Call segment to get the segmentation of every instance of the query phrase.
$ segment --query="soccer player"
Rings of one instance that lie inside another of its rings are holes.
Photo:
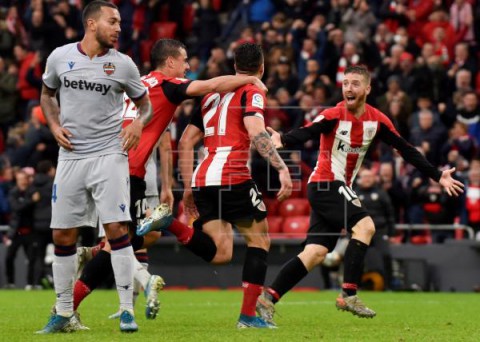
[[[138,227],[137,234],[143,234],[152,229],[167,230],[174,234],[181,243],[208,262],[219,264],[230,261],[233,253],[233,224],[238,228],[248,246],[245,258],[242,279],[244,294],[240,317],[237,324],[237,328],[269,328],[274,327],[255,315],[255,304],[264,284],[267,267],[267,255],[270,245],[266,218],[267,212],[260,193],[252,179],[247,165],[249,158],[250,144],[254,145],[258,152],[279,172],[281,187],[277,195],[279,200],[287,198],[291,193],[292,185],[288,169],[274,147],[264,124],[264,115],[266,99],[264,91],[253,85],[247,85],[230,92],[208,94],[201,100],[201,110],[194,113],[190,123],[185,130],[179,144],[179,165],[185,189],[184,196],[185,210],[191,214],[198,209],[199,217],[193,229],[172,218],[170,213],[156,216],[155,221],[148,220]],[[261,78],[264,71],[264,61],[261,47],[251,43],[244,43],[235,50],[235,69],[238,76],[246,74]],[[193,148],[203,137],[206,156],[193,173]],[[197,238],[199,233],[208,234],[214,242],[213,246]]]
[[[257,311],[267,322],[272,322],[274,311],[274,304],[314,268],[322,262],[326,254],[334,248],[337,238],[331,233],[339,233],[345,227],[351,235],[344,257],[344,280],[341,293],[336,301],[337,309],[348,311],[360,317],[375,317],[375,312],[364,305],[357,295],[357,290],[363,270],[364,257],[375,230],[373,221],[351,188],[370,144],[376,137],[398,150],[403,157],[422,172],[441,184],[451,196],[464,192],[462,183],[452,178],[454,168],[441,172],[433,166],[412,146],[407,143],[398,133],[389,119],[382,113],[366,103],[366,98],[371,89],[369,71],[363,66],[351,66],[346,68],[342,85],[343,99],[336,107],[325,110],[316,117],[311,125],[290,131],[282,136],[270,128],[276,148],[293,146],[311,139],[320,139],[320,149],[317,164],[309,179],[307,193],[312,210],[310,220],[310,226],[303,251],[284,265],[271,286],[264,290],[257,303]]]
[[[147,207],[146,196],[146,184],[145,179],[147,163],[162,134],[170,123],[179,104],[187,99],[213,92],[227,92],[248,84],[253,84],[264,91],[265,87],[259,78],[248,75],[235,76],[231,75],[218,77],[208,80],[198,80],[194,81],[183,78],[189,69],[187,52],[183,43],[172,39],[159,39],[152,48],[151,57],[154,70],[141,78],[143,82],[148,89],[153,109],[153,116],[151,121],[144,127],[138,147],[129,151],[128,157],[129,163],[130,184],[131,216],[136,218],[135,225],[137,221],[145,217]],[[107,246],[87,264],[81,277],[75,286],[75,310],[86,296],[104,279],[111,273],[109,266],[109,247]],[[146,316],[150,319],[154,319],[158,311],[157,291],[163,287],[163,280],[157,276],[153,276],[148,281],[148,286],[144,289],[147,300]],[[160,157],[166,159],[162,164],[162,186],[161,201],[171,206],[173,200],[169,183],[169,175],[172,169],[170,153],[163,153]],[[123,114],[124,127],[128,127],[135,119],[137,115],[137,105],[126,97]],[[143,238],[134,234],[132,238],[132,243],[134,250],[152,245],[158,239],[158,232],[154,232],[145,244]],[[208,235],[199,231],[198,238],[207,245],[215,245]],[[145,280],[147,276],[146,272],[140,270],[144,275],[140,277]],[[168,144],[163,140],[162,145]]]
[[[98,211],[112,250],[111,260],[121,307],[120,329],[123,333],[137,331],[138,327],[134,319],[132,298],[133,286],[133,251],[128,234],[128,223],[131,219],[128,208],[130,201],[127,151],[138,146],[142,130],[152,117],[151,103],[136,66],[129,57],[113,49],[118,40],[120,32],[120,15],[116,6],[108,2],[96,0],[87,5],[83,12],[84,37],[80,42],[65,45],[54,50],[48,58],[43,80],[41,104],[51,130],[60,147],[58,167],[54,182],[52,196],[52,218],[53,240],[55,247],[53,271],[56,300],[56,314],[52,315],[47,325],[38,333],[55,333],[69,330],[69,323],[73,316],[73,300],[72,291],[75,269],[78,227],[95,225]],[[134,101],[139,115],[129,126],[122,129],[121,115],[124,91]],[[58,93],[61,106],[55,100]]]

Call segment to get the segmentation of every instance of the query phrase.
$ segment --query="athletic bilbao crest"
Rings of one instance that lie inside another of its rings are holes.
[[[105,73],[109,76],[111,76],[115,71],[115,65],[113,63],[109,62],[103,65],[103,69]]]

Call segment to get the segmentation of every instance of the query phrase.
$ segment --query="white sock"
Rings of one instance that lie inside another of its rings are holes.
[[[133,260],[135,259],[132,246],[130,246],[120,249],[111,251],[111,257],[112,267],[114,271],[115,282],[120,302],[120,308],[122,311],[126,309],[133,311],[133,277],[134,265]]]
[[[142,265],[135,257],[134,260],[134,279],[136,280],[142,285],[143,289],[145,289],[148,283],[149,279],[151,275],[147,270],[147,268]]]
[[[53,258],[52,270],[53,270],[54,285],[56,296],[56,311],[58,315],[68,317],[73,314],[73,286],[76,268],[77,259],[77,255],[76,254],[69,256],[60,256],[54,255]]]

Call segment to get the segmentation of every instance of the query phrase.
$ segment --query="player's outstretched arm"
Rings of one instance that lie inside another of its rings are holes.
[[[434,166],[414,147],[399,135],[394,132],[384,124],[381,124],[379,135],[380,139],[386,143],[397,149],[404,159],[408,162],[413,165],[424,174],[441,184],[450,196],[458,196],[461,192],[462,194],[464,185],[459,181],[454,179],[452,175],[455,171],[455,167],[444,171],[440,171]]]
[[[203,133],[196,125],[189,124],[184,131],[179,142],[179,168],[184,187],[184,193],[183,198],[185,211],[190,217],[197,218],[198,214],[193,198],[192,188],[191,188],[194,160],[194,147],[203,137]]]
[[[455,171],[455,168],[451,168],[443,171],[441,177],[439,181],[440,185],[442,185],[450,196],[458,196],[465,191],[463,189],[465,185],[461,182],[453,178],[452,175]]]
[[[278,200],[282,201],[286,199],[291,195],[292,189],[292,183],[288,169],[286,165],[276,149],[268,132],[266,131],[263,120],[255,116],[244,117],[244,123],[249,135],[251,141],[261,156],[266,160],[279,172],[279,176],[281,187],[277,195]]]
[[[161,136],[158,149],[159,149],[160,159],[160,173],[161,185],[160,202],[168,204],[170,208],[173,208],[174,199],[172,191],[172,185],[173,163],[171,143],[171,135],[169,131],[165,131]]]
[[[122,145],[124,151],[128,151],[132,148],[136,148],[139,143],[143,127],[151,120],[153,114],[152,110],[152,106],[148,94],[147,94],[137,100],[134,100],[135,105],[137,108],[137,118],[129,125],[121,131],[120,135],[122,138]]]
[[[43,84],[40,101],[42,110],[52,133],[57,141],[58,145],[68,150],[73,150],[72,145],[69,139],[73,136],[68,129],[61,127],[59,117],[60,113],[60,109],[57,101],[55,97],[56,90],[50,89]]]
[[[267,93],[267,89],[261,80],[256,77],[252,76],[242,75],[228,75],[226,76],[221,76],[217,77],[207,80],[199,80],[191,82],[187,88],[186,92],[188,96],[200,96],[205,95],[212,92],[217,93],[229,92],[234,90],[242,86],[249,84],[253,84],[263,91]]]

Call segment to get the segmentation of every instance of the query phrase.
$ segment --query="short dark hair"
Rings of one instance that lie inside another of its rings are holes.
[[[82,21],[85,29],[87,26],[87,20],[93,17],[98,15],[100,12],[102,7],[108,7],[113,8],[118,10],[118,7],[114,4],[106,1],[100,0],[94,0],[85,6],[82,16]]]
[[[368,84],[369,82],[370,84],[371,77],[370,73],[365,65],[350,65],[345,69],[344,74],[345,75],[353,73],[354,74],[358,74],[363,75]]]
[[[49,160],[43,160],[39,161],[36,167],[37,174],[38,173],[43,174],[47,174],[53,167],[53,163]]]
[[[240,73],[254,74],[254,73],[258,72],[264,60],[262,49],[260,45],[252,43],[243,43],[236,48],[234,54],[234,60],[236,67],[236,71]]]
[[[151,64],[154,69],[160,66],[160,67],[164,65],[168,57],[172,57],[176,58],[181,54],[180,51],[181,48],[186,49],[185,45],[181,42],[177,40],[173,39],[158,39],[153,46],[150,54],[150,58]]]

